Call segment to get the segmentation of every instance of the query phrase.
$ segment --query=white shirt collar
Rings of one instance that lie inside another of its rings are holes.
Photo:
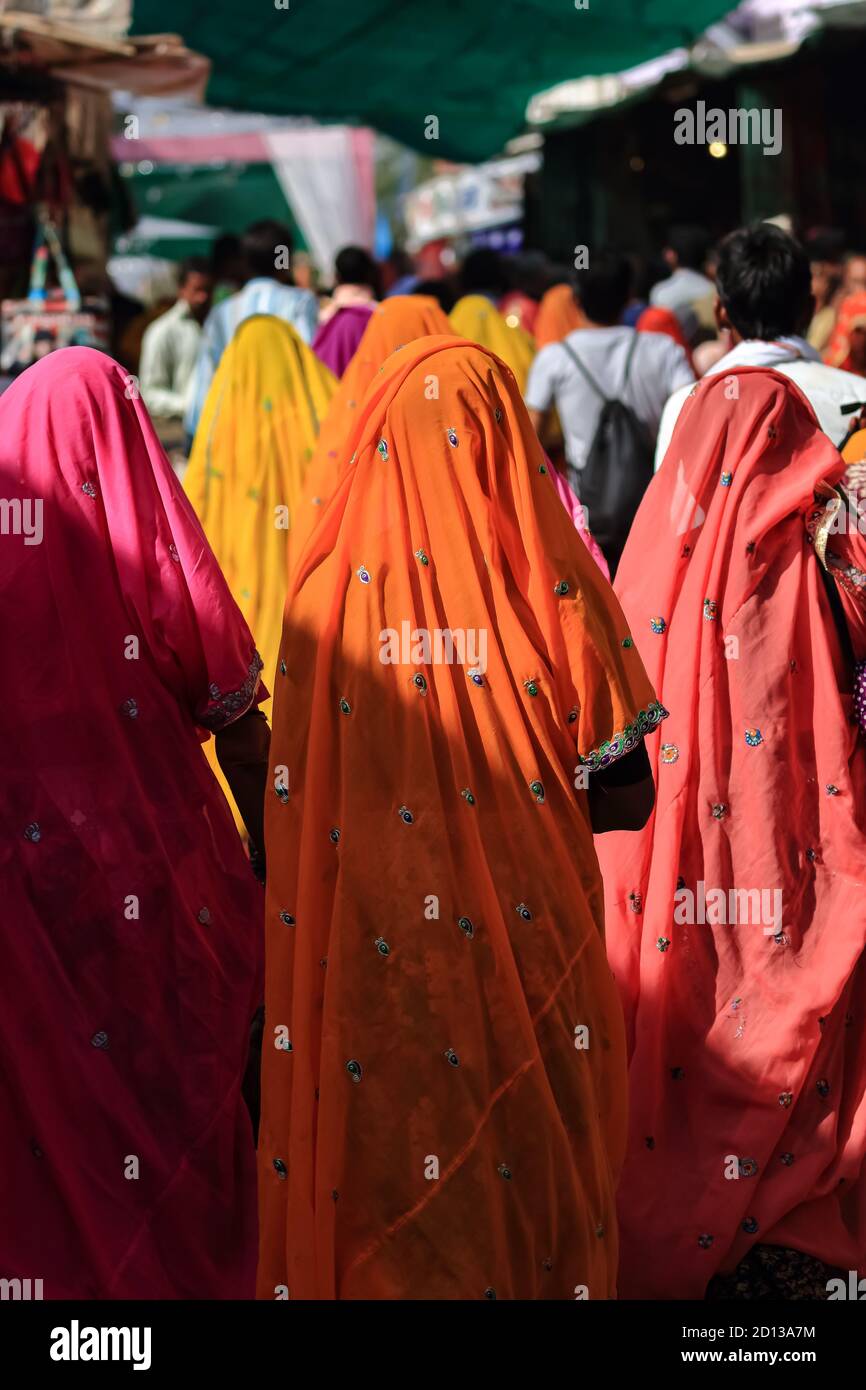
[[[804,339],[796,335],[789,335],[772,341],[758,340],[743,340],[708,370],[706,375],[723,373],[737,367],[745,366],[768,367],[801,359],[821,363],[820,353]]]

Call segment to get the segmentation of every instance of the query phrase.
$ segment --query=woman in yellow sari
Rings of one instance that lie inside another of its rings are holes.
[[[492,351],[504,361],[514,373],[521,395],[525,392],[529,368],[535,354],[535,344],[531,336],[518,325],[510,326],[491,301],[485,295],[469,294],[460,299],[449,316],[452,331],[458,336],[471,340]]]
[[[264,662],[264,682],[273,690],[286,588],[287,545],[302,484],[337,381],[290,325],[270,316],[256,316],[242,323],[225,352],[213,380],[197,431],[184,485],[234,597],[255,637]],[[210,763],[227,791],[214,756]]]

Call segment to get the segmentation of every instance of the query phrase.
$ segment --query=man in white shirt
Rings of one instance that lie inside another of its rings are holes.
[[[547,413],[555,405],[563,433],[567,464],[578,493],[580,489],[579,474],[584,468],[601,416],[603,398],[621,400],[646,428],[651,440],[655,438],[665,401],[678,386],[693,384],[694,377],[682,347],[665,334],[638,332],[619,323],[631,289],[631,270],[625,257],[605,252],[592,255],[590,267],[577,271],[575,297],[586,326],[569,334],[562,342],[549,344],[538,353],[531,366],[524,400],[535,428],[543,436]]]
[[[678,318],[688,341],[692,341],[702,320],[701,308],[714,293],[713,283],[703,272],[709,246],[709,238],[702,228],[687,225],[672,228],[669,233],[668,244],[664,251],[664,258],[671,268],[671,274],[665,279],[656,283],[649,294],[652,306],[670,309]]]
[[[156,417],[181,420],[185,409],[187,392],[197,358],[203,324],[210,308],[214,284],[213,272],[209,261],[202,257],[193,257],[184,261],[180,268],[177,300],[171,308],[149,324],[143,335],[139,367],[139,383],[142,396],[151,414]]]
[[[821,428],[838,446],[843,442],[853,415],[843,411],[843,406],[866,401],[866,378],[825,365],[802,335],[812,315],[811,271],[806,251],[785,232],[766,222],[757,226],[732,232],[721,244],[716,279],[716,319],[720,329],[729,329],[733,346],[706,374],[725,374],[740,366],[769,367],[794,381],[813,406]],[[679,413],[689,391],[680,389],[667,401],[658,435],[655,464],[658,470],[667,450]]]
[[[318,320],[318,305],[315,297],[310,291],[297,288],[292,282],[291,267],[292,238],[288,227],[275,221],[265,220],[248,227],[241,240],[242,256],[248,278],[242,290],[219,303],[211,311],[205,323],[191,390],[191,396],[185,415],[185,424],[188,436],[193,437],[213,377],[222,355],[240,323],[255,315],[271,315],[282,319],[293,326],[305,342],[312,343]]]

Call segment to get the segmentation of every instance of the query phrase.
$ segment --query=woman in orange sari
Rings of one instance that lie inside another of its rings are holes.
[[[714,1275],[727,1276],[712,1288],[733,1295],[760,1284],[784,1295],[826,1296],[827,1266],[866,1270],[866,750],[852,718],[854,663],[866,640],[864,560],[850,559],[865,544],[854,526],[829,523],[842,504],[833,487],[845,467],[793,383],[770,370],[747,368],[702,380],[684,406],[665,459],[637,515],[617,577],[617,590],[670,718],[653,760],[658,774],[657,810],[640,836],[607,836],[599,851],[605,881],[608,951],[625,1006],[630,1056],[631,1132],[619,1203],[623,1246],[619,1293],[627,1297],[701,1299]]]
[[[448,320],[436,300],[426,295],[394,295],[376,305],[356,351],[339,383],[322,426],[306,480],[299,500],[291,552],[296,553],[312,530],[325,500],[330,496],[342,468],[348,460],[344,445],[368,387],[389,355],[397,348],[426,335],[450,332]]]
[[[572,332],[583,326],[583,321],[575,300],[573,289],[567,282],[553,286],[547,290],[541,300],[534,328],[536,348],[540,351],[542,347],[560,341]]]
[[[260,1296],[324,1299],[607,1298],[615,1291],[617,1257],[614,1192],[624,1130],[624,1055],[620,1011],[603,949],[600,882],[591,829],[643,823],[652,800],[641,739],[663,718],[613,596],[551,487],[546,464],[512,376],[492,354],[455,338],[428,338],[393,355],[362,403],[348,445],[353,457],[290,579],[276,696],[272,757],[280,784],[265,802],[268,859],[266,1037],[260,1147]]]

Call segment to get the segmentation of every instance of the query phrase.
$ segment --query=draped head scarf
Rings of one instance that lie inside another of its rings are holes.
[[[297,1298],[605,1298],[614,1292],[617,1265],[614,1194],[625,1120],[622,1024],[602,942],[601,890],[584,789],[592,772],[628,751],[663,718],[613,596],[556,496],[513,376],[491,353],[459,339],[430,337],[395,352],[359,406],[353,454],[291,574],[276,690],[272,754],[289,794],[268,794],[267,1018],[275,1046],[265,1048],[260,1162],[261,1297],[284,1285]]]
[[[438,302],[429,295],[394,295],[375,306],[357,349],[338,386],[321,429],[304,487],[298,504],[290,550],[294,554],[314,527],[324,501],[331,493],[340,470],[348,457],[345,446],[356,422],[360,404],[368,387],[390,354],[399,347],[426,335],[449,333],[449,323]]]
[[[569,334],[582,326],[582,321],[571,286],[565,283],[554,286],[547,290],[541,300],[534,330],[535,341],[538,349],[561,340]]]
[[[244,714],[261,697],[260,662],[250,634],[152,426],[133,379],[106,354],[80,347],[58,350],[24,372],[0,398],[0,492],[23,527],[4,534],[0,548],[3,794],[0,798],[3,992],[0,1026],[0,1168],[4,1193],[2,1243],[4,1273],[43,1275],[45,1298],[249,1298],[255,1270],[255,1169],[250,1124],[240,1095],[252,1015],[261,997],[261,903],[226,803],[202,755],[200,740]]]
[[[321,423],[336,387],[333,376],[289,324],[271,316],[255,316],[241,323],[217,368],[202,414],[184,484],[232,592],[256,640],[264,662],[265,680],[272,690],[286,586],[287,542]],[[214,771],[226,786],[212,749],[208,750]]]
[[[844,465],[799,389],[773,370],[746,368],[704,378],[685,402],[665,458],[640,507],[617,574],[617,591],[670,719],[651,757],[658,786],[655,812],[642,832],[605,835],[598,845],[605,885],[608,950],[625,1006],[630,1053],[630,1137],[619,1202],[623,1240],[620,1291],[626,1297],[701,1298],[714,1273],[733,1269],[755,1243],[794,1248],[844,1268],[862,1268],[866,1234],[866,1055],[850,1024],[866,1012],[866,759],[851,714],[853,672],[809,536],[816,491],[838,479]],[[832,542],[845,547],[858,538],[840,534]]]
[[[643,310],[637,320],[635,327],[640,332],[660,333],[669,337],[683,349],[691,366],[692,356],[690,347],[679,319],[673,311],[662,307],[650,306]]]

